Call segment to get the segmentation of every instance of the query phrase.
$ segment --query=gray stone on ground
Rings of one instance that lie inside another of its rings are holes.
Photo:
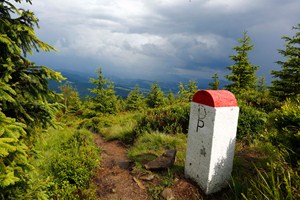
[[[118,166],[122,169],[132,170],[131,169],[133,168],[134,164],[132,161],[128,160],[125,160],[117,162]]]
[[[161,169],[165,169],[170,167],[174,164],[176,155],[176,150],[174,149],[170,149],[172,150],[166,150],[163,155],[158,157],[155,159],[151,161],[150,161],[144,165],[145,168],[151,170]]]

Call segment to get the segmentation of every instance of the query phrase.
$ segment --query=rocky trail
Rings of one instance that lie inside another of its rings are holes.
[[[200,193],[198,188],[193,184],[180,175],[175,175],[172,185],[167,188],[163,188],[153,199],[153,193],[151,196],[148,190],[158,188],[159,182],[157,174],[149,172],[147,175],[132,170],[132,164],[128,159],[126,152],[127,150],[125,146],[118,141],[105,141],[102,137],[97,134],[95,137],[95,141],[102,151],[101,154],[101,166],[96,173],[93,181],[96,186],[97,194],[98,199],[105,200],[140,200],[163,199],[173,200],[178,199],[182,200],[187,199],[191,200],[196,199],[204,199]]]

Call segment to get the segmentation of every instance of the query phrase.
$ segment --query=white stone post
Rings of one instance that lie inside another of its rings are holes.
[[[233,162],[238,116],[239,110],[235,96],[230,92],[226,90],[199,90],[194,96],[191,105],[189,125],[187,146],[185,168],[185,176],[197,182],[200,187],[207,195],[218,191],[225,187],[230,180]]]

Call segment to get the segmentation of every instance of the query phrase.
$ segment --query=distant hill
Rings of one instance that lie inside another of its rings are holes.
[[[146,80],[138,79],[129,79],[114,77],[105,77],[113,81],[114,83],[116,94],[121,97],[126,97],[130,91],[134,89],[137,84],[141,91],[145,94],[148,92],[152,85],[155,81]],[[90,83],[90,78],[95,78],[97,77],[90,74],[72,71],[61,71],[62,75],[67,78],[67,81],[71,83],[77,90],[81,98],[88,96],[92,96],[89,90],[90,89],[94,88],[94,84]],[[182,79],[177,82],[173,82],[169,81],[169,82],[158,81],[159,84],[164,93],[167,94],[171,89],[175,95],[178,91],[179,82],[184,82],[182,83],[186,84],[190,81],[187,79]],[[63,83],[59,83],[52,81],[49,82],[49,87],[53,90],[60,92],[59,85],[64,84],[65,80]],[[202,80],[202,78],[201,83],[198,83],[198,88],[203,89],[208,88],[208,83],[212,81],[211,79]],[[227,83],[221,81],[221,87]]]

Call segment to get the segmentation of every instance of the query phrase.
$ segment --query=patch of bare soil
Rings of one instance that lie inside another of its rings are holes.
[[[128,169],[123,169],[123,167],[119,164],[128,161],[126,154],[126,148],[121,144],[117,141],[113,141],[107,142],[102,139],[99,135],[95,135],[95,139],[96,143],[102,150],[101,157],[101,168],[97,172],[93,180],[97,188],[97,196],[102,200],[145,200],[152,199],[146,190],[140,188],[134,180]]]
[[[155,187],[156,184],[160,184],[153,172],[154,179],[147,175],[143,178],[143,175],[131,171],[126,153],[126,147],[118,141],[106,141],[98,135],[95,135],[96,144],[101,148],[101,166],[93,179],[93,181],[96,186],[98,199],[105,200],[149,200],[153,199],[147,191],[146,187]],[[175,178],[174,182],[170,188],[172,193],[173,199],[188,200],[204,199],[198,187],[190,181],[180,175]],[[151,180],[146,180],[147,178],[151,178]],[[160,199],[164,199],[161,195]],[[214,199],[213,197],[208,199]]]

